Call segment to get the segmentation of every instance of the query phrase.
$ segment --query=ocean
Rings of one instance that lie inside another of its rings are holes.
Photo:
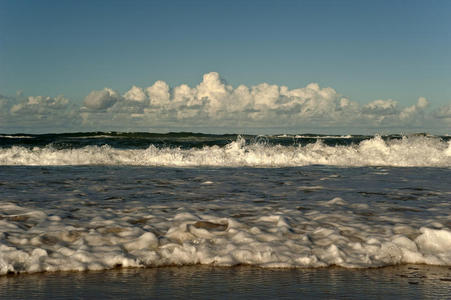
[[[34,274],[64,278],[65,270],[91,276],[120,270],[140,274],[152,272],[168,272],[175,267],[204,273],[205,280],[218,272],[226,279],[238,268],[248,275],[245,282],[257,274],[277,274],[279,279],[289,274],[303,274],[306,270],[330,279],[330,274],[379,270],[416,266],[433,270],[425,275],[440,274],[431,291],[451,292],[451,137],[424,134],[375,136],[351,135],[344,136],[307,134],[291,135],[212,135],[183,132],[162,134],[143,133],[92,132],[36,135],[22,134],[0,134],[0,274],[5,277],[0,282],[20,282]],[[376,271],[383,277],[386,271]]]

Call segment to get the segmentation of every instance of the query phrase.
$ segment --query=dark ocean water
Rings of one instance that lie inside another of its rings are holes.
[[[270,145],[281,145],[285,146],[302,145],[302,146],[319,141],[329,146],[347,146],[358,143],[375,137],[371,135],[338,135],[310,134],[288,135],[284,134],[278,135],[257,135],[235,134],[224,134],[220,135],[185,132],[174,132],[162,134],[158,133],[134,132],[127,133],[121,132],[79,132],[77,133],[43,134],[0,134],[0,147],[4,148],[13,146],[34,147],[40,147],[51,146],[57,149],[72,148],[80,148],[86,146],[97,146],[108,145],[115,148],[128,149],[144,149],[152,145],[159,148],[168,147],[179,147],[183,149],[196,148],[200,148],[206,146],[224,146],[234,141],[239,137],[243,137],[248,143],[264,143]],[[451,136],[433,136],[426,134],[420,133],[409,136],[433,137],[438,138],[446,142],[451,140]],[[384,141],[396,139],[402,139],[404,135],[396,134],[381,136]]]
[[[343,145],[347,146],[353,143],[358,143],[364,140],[372,138],[372,136],[357,135],[351,136],[335,136],[311,134],[293,135],[273,135],[269,136],[261,135],[247,135],[231,134],[217,135],[186,132],[178,132],[162,134],[158,133],[132,132],[133,133],[111,132],[82,132],[78,133],[44,134],[37,134],[33,135],[27,134],[0,134],[0,147],[22,146],[25,147],[40,147],[51,146],[57,149],[74,148],[79,148],[87,146],[97,146],[108,145],[115,148],[126,149],[143,149],[147,148],[151,145],[161,148],[168,147],[179,147],[182,149],[197,148],[201,148],[205,146],[218,146],[222,147],[236,140],[240,136],[250,143],[263,143],[271,145],[279,144],[284,146],[301,145],[306,145],[320,140],[325,144],[330,146]],[[383,136],[385,140],[397,138],[398,139],[403,136],[398,135]],[[445,140],[451,139],[451,137],[439,137]]]

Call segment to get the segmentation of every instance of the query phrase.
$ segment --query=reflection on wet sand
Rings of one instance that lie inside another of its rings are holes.
[[[444,299],[451,294],[451,268],[421,265],[401,265],[388,267],[369,269],[348,269],[336,267],[313,269],[265,269],[247,266],[227,268],[206,266],[193,266],[138,269],[117,269],[106,271],[42,273],[0,276],[0,299],[33,299],[40,298],[53,299],[66,297],[77,298],[148,298],[169,299],[190,297],[195,298],[225,299],[236,298],[256,299],[263,298],[327,298],[406,299]]]

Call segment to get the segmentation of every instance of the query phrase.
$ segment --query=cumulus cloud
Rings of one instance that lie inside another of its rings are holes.
[[[403,120],[408,119],[414,117],[422,117],[424,112],[427,107],[429,103],[429,102],[426,98],[422,97],[420,97],[415,105],[406,108],[401,111],[400,115],[400,119]]]
[[[52,112],[66,109],[70,101],[62,96],[58,96],[54,98],[50,97],[36,96],[29,96],[26,101],[13,105],[9,111],[13,114],[34,114],[39,116],[52,114]]]
[[[18,93],[15,98],[0,96],[0,109],[2,118],[0,120],[0,128],[8,129],[9,128],[17,128],[23,131],[33,132],[38,131],[44,131],[51,132],[67,130],[78,124],[78,109],[68,99],[61,95],[56,97],[42,96],[30,96],[24,99],[21,93]]]
[[[389,99],[387,100],[376,100],[369,103],[363,107],[362,112],[367,114],[370,115],[393,115],[398,113],[398,104],[397,102],[392,100],[393,99]]]
[[[89,95],[85,97],[84,102],[84,107],[88,109],[95,110],[104,110],[110,107],[120,100],[121,96],[117,92],[112,90],[113,89],[105,88],[102,90],[97,91],[92,91]]]
[[[183,84],[171,88],[165,81],[158,81],[147,87],[133,86],[123,94],[109,88],[93,91],[84,99],[83,106],[78,108],[72,107],[71,111],[79,122],[78,127],[93,130],[152,130],[152,128],[169,128],[173,130],[195,130],[204,131],[213,128],[227,128],[240,131],[244,129],[261,128],[299,129],[308,128],[353,128],[406,128],[410,126],[424,126],[434,124],[448,124],[451,119],[451,104],[432,113],[428,112],[429,101],[421,96],[414,105],[404,107],[392,99],[379,99],[366,104],[361,104],[342,95],[330,87],[321,87],[315,82],[301,88],[290,89],[285,86],[263,83],[253,86],[240,85],[236,87],[231,86],[216,72],[204,74],[200,83],[193,87]],[[69,101],[63,97],[38,97],[26,98],[22,101],[13,101],[4,97],[0,99],[0,108],[7,107],[9,116],[39,114],[48,116],[50,111],[55,115],[67,115]]]
[[[134,85],[131,89],[124,94],[124,99],[131,101],[143,102],[147,100],[147,96],[142,88],[135,86]]]
[[[291,89],[285,86],[272,85],[265,83],[250,87],[242,85],[235,88],[230,85],[215,72],[204,74],[202,81],[195,88],[184,84],[171,88],[164,81],[158,81],[145,89],[134,86],[122,96],[110,89],[92,92],[85,98],[84,105],[86,110],[83,114],[84,123],[94,125],[105,120],[111,120],[115,122],[141,122],[142,126],[163,124],[168,126],[177,125],[213,126],[218,127],[223,126],[236,127],[295,126],[301,124],[313,123],[325,126],[341,120],[349,123],[349,117],[354,115],[359,105],[340,95],[333,89],[328,87],[322,88],[316,83],[310,84],[303,88]],[[112,115],[105,119],[99,112]]]
[[[153,85],[147,88],[146,90],[150,99],[150,103],[152,106],[161,107],[165,107],[169,105],[170,97],[170,91],[169,87],[167,83],[163,81],[156,81]]]
[[[382,126],[407,127],[411,125],[420,126],[427,118],[431,119],[432,114],[426,114],[429,103],[426,98],[420,97],[415,105],[403,107],[396,101],[391,99],[379,99],[363,105],[349,99],[330,87],[321,87],[316,83],[311,83],[302,88],[290,89],[288,87],[264,83],[249,87],[244,85],[234,87],[230,85],[216,72],[205,73],[201,81],[197,86],[191,87],[185,84],[171,87],[164,81],[158,81],[146,88],[134,86],[122,96],[117,93],[112,96],[104,91],[105,99],[105,105],[96,105],[97,109],[101,108],[112,115],[109,119],[119,122],[128,122],[135,126],[161,126],[185,128],[190,126],[205,127],[254,128],[277,127],[281,128],[310,127],[324,128],[331,127],[359,127],[376,128]],[[93,119],[88,113],[84,118],[94,124],[99,118],[98,113]],[[437,113],[437,116],[445,115]]]

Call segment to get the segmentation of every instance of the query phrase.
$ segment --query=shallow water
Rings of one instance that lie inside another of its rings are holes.
[[[243,264],[265,267],[323,267],[336,265],[349,268],[366,268],[410,263],[451,266],[451,185],[449,168],[417,168],[371,167],[348,168],[325,166],[315,166],[284,168],[189,168],[110,166],[75,166],[55,167],[5,166],[0,168],[1,201],[0,269],[1,273],[83,270],[99,270],[119,267],[147,267],[200,264],[220,266],[231,266]]]
[[[80,299],[118,298],[139,299],[184,299],[188,298],[201,299],[276,299],[385,299],[447,299],[451,293],[451,268],[420,265],[404,265],[374,269],[346,269],[333,267],[314,269],[264,269],[246,266],[226,268],[203,266],[193,266],[140,269],[118,269],[105,271],[41,273],[22,275],[9,275],[0,277],[0,299],[59,299],[63,298]]]
[[[451,243],[451,138],[424,135],[402,136],[246,136],[228,135],[222,136],[180,133],[162,135],[142,133],[79,133],[50,135],[0,135],[0,286],[0,298],[57,298],[70,296],[76,298],[112,297],[147,298],[180,298],[189,295],[199,298],[261,298],[265,297],[310,298],[446,298],[450,291]]]

